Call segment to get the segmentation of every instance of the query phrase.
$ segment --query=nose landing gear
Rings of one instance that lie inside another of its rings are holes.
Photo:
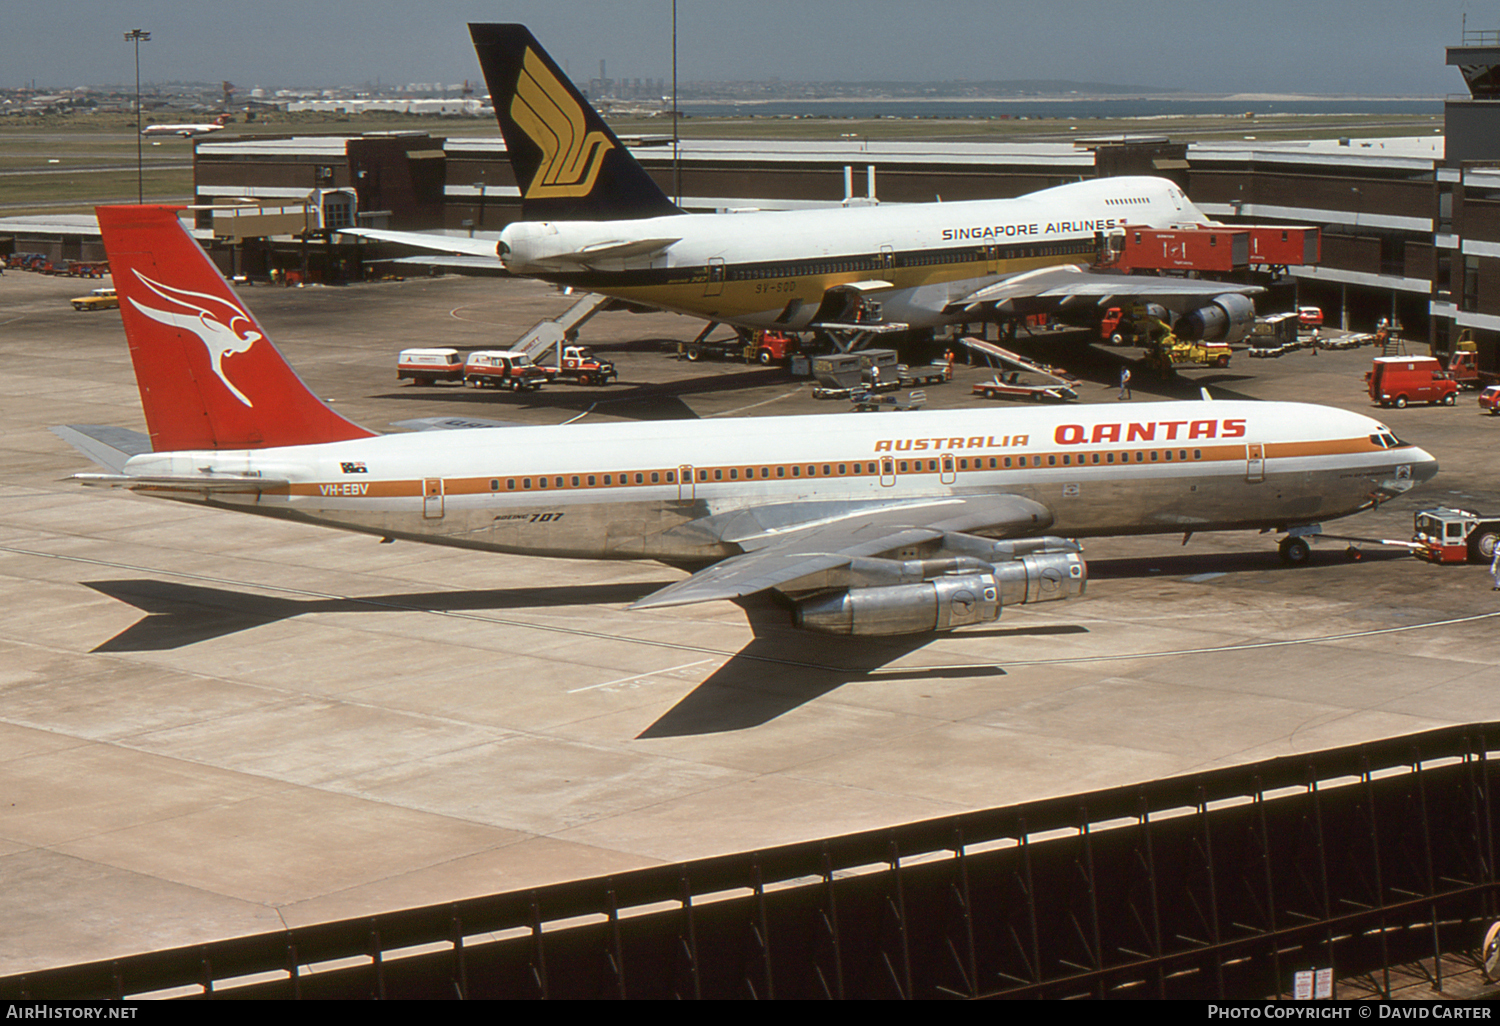
[[[1306,565],[1311,560],[1311,546],[1302,536],[1290,536],[1279,542],[1278,551],[1281,562],[1289,566],[1299,566]]]

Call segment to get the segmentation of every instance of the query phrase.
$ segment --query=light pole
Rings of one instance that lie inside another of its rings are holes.
[[[124,41],[135,43],[135,99],[137,119],[138,179],[138,204],[143,204],[143,160],[142,145],[140,69],[139,58],[139,47],[141,42],[150,40],[150,33],[136,28],[124,34]]]
[[[673,136],[673,167],[674,199],[677,205],[681,206],[680,146],[678,104],[677,37],[677,1],[672,0],[672,37],[671,41],[672,53],[672,114]]]

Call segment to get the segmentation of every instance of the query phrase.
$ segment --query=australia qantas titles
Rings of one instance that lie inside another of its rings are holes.
[[[1242,418],[1214,419],[1210,418],[1130,423],[1099,423],[1088,427],[1078,424],[1063,424],[1056,427],[1053,441],[1059,445],[1144,442],[1242,438],[1246,437],[1246,421]],[[1019,435],[888,439],[877,440],[874,446],[874,452],[932,451],[1024,447],[1030,444],[1030,435]]]

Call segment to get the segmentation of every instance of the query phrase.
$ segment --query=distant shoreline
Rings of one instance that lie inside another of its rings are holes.
[[[831,104],[835,103],[868,104],[900,102],[914,102],[940,104],[1037,102],[1042,103],[1113,102],[1208,102],[1223,103],[1244,102],[1255,103],[1278,102],[1320,103],[1357,102],[1382,103],[1387,102],[1442,103],[1443,96],[1368,96],[1353,94],[1315,95],[1311,94],[1239,93],[1234,94],[1142,93],[1111,94],[1010,94],[995,96],[932,96],[886,95],[813,97],[799,96],[754,99],[681,97],[678,102],[684,106],[692,104],[710,104],[718,106],[763,106],[777,104]],[[624,104],[638,101],[606,101]]]

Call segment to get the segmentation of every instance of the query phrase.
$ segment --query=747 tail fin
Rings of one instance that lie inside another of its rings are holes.
[[[339,416],[308,389],[277,350],[169,206],[120,206],[96,208],[154,451],[246,449],[350,440],[375,434]]]
[[[510,24],[470,24],[470,31],[522,195],[522,211],[524,220],[621,220],[665,216],[682,213],[666,196],[523,25]]]

